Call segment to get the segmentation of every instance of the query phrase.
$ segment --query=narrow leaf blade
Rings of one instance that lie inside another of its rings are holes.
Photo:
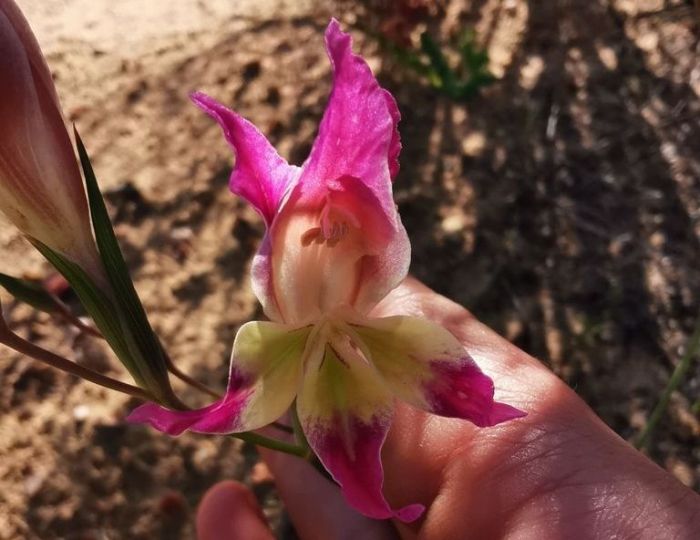
[[[61,311],[58,300],[53,296],[38,282],[31,280],[21,279],[0,272],[0,287],[2,287],[11,295],[18,300],[27,304],[37,310],[51,314],[57,313]]]
[[[85,179],[88,199],[96,242],[106,273],[114,292],[114,304],[123,327],[123,339],[130,354],[139,365],[139,372],[148,389],[160,399],[171,404],[178,403],[171,389],[168,377],[167,364],[164,351],[148,320],[142,304],[133,284],[115,234],[86,149],[77,131],[74,130],[79,156]]]

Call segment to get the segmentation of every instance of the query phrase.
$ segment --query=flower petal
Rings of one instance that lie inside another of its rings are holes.
[[[194,93],[191,97],[194,103],[218,122],[224,133],[236,156],[236,162],[230,178],[230,189],[236,194],[244,198],[254,206],[264,219],[268,229],[274,220],[286,194],[296,182],[300,169],[287,163],[276,151],[262,133],[250,122],[213,99],[201,93]],[[267,316],[274,321],[282,321],[277,304],[271,280],[272,274],[269,239],[266,235],[253,261],[252,274],[253,289]]]
[[[410,256],[410,246],[403,227],[398,232],[387,219],[374,193],[357,178],[345,176],[330,183],[322,207],[306,208],[300,202],[297,188],[292,192],[270,231],[273,287],[278,309],[285,322],[301,324],[309,320],[313,320],[341,305],[353,306],[364,314],[406,275]]]
[[[270,234],[269,230],[263,238],[260,246],[253,259],[251,269],[251,280],[253,292],[260,302],[267,317],[274,322],[283,322],[284,320],[279,307],[279,301],[275,294],[272,265],[273,261],[272,256],[272,247]]]
[[[408,522],[417,519],[425,509],[422,505],[414,504],[395,510],[391,508],[382,493],[383,471],[380,453],[391,422],[393,407],[393,399],[375,370],[356,354],[348,351],[337,351],[341,348],[334,344],[327,347],[323,358],[307,364],[303,385],[297,401],[299,419],[310,445],[324,466],[340,486],[348,504],[366,516],[377,519],[396,518]]]
[[[455,337],[441,326],[419,318],[398,316],[367,321],[365,325],[353,327],[387,384],[398,397],[414,406],[439,415],[466,419],[481,427],[491,426],[526,414],[508,405],[494,401],[494,386],[492,380],[482,372]]]
[[[368,236],[377,235],[380,229],[384,247],[377,253],[372,253],[362,261],[361,276],[353,304],[358,311],[365,314],[406,276],[410,260],[410,243],[394,205],[391,183],[399,168],[398,157],[401,147],[397,125],[401,117],[396,102],[389,92],[381,88],[366,62],[352,51],[352,40],[349,34],[342,32],[338,22],[333,18],[326,31],[326,47],[333,69],[333,87],[316,140],[298,181],[299,204],[316,201],[325,196],[327,189],[349,177],[367,186],[378,203],[376,213],[382,214],[387,226],[381,229],[365,226],[364,231]]]
[[[268,227],[272,222],[287,190],[295,181],[299,173],[299,168],[288,164],[277,152],[261,132],[251,123],[212,98],[202,93],[195,93],[190,97],[194,103],[218,122],[223,131],[225,137],[236,154],[236,162],[230,178],[230,190],[249,201],[263,217]]]
[[[400,116],[394,99],[388,92],[380,87],[367,64],[360,56],[353,54],[351,36],[340,30],[339,24],[334,18],[328,26],[325,34],[327,51],[334,71],[333,88],[312,151],[304,167],[304,191],[311,196],[328,181],[344,176],[353,176],[363,181],[382,202],[388,216],[395,214],[391,191],[391,179],[398,171],[398,155],[401,147],[397,126]]]
[[[150,424],[154,428],[172,435],[178,435],[186,430],[204,433],[231,433],[257,429],[277,419],[288,409],[297,393],[301,372],[301,361],[309,333],[309,328],[294,329],[271,322],[250,322],[241,327],[234,342],[227,393],[221,400],[201,409],[189,411],[173,411],[149,402],[134,410],[128,418],[130,422]]]

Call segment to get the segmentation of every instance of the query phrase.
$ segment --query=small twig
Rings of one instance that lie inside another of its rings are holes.
[[[636,448],[641,449],[646,447],[650,441],[651,435],[666,411],[672,394],[680,384],[684,378],[697,354],[700,347],[700,316],[698,316],[693,334],[691,336],[686,349],[683,355],[674,370],[657,404],[653,410],[642,432],[639,436],[635,444]]]
[[[94,327],[83,322],[81,319],[71,312],[69,308],[58,299],[56,299],[56,305],[58,309],[58,314],[67,322],[71,324],[84,333],[96,338],[104,339],[104,337],[100,331]]]
[[[135,386],[110,378],[33,344],[10,331],[4,320],[0,315],[0,342],[20,353],[35,359],[48,365],[104,387],[136,397],[143,400],[153,401],[152,396],[144,390]]]

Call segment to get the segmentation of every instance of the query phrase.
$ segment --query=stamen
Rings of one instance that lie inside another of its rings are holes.
[[[318,243],[324,241],[322,236],[320,227],[316,227],[308,230],[303,234],[301,238],[301,242],[302,246],[306,247],[310,245],[310,244],[314,242]]]
[[[319,226],[311,228],[304,233],[301,238],[302,246],[307,247],[313,243],[320,244],[326,243],[327,247],[334,247],[349,233],[351,227],[360,229],[360,223],[356,217],[349,211],[332,203],[330,197],[327,196],[319,217]]]

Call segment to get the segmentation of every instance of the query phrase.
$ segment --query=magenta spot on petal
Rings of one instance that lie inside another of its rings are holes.
[[[525,413],[509,405],[494,401],[494,384],[490,377],[484,374],[471,358],[467,357],[458,362],[434,361],[430,363],[434,378],[426,385],[426,393],[433,412],[441,416],[462,418],[469,420],[479,427],[492,426],[508,420],[524,416]]]

